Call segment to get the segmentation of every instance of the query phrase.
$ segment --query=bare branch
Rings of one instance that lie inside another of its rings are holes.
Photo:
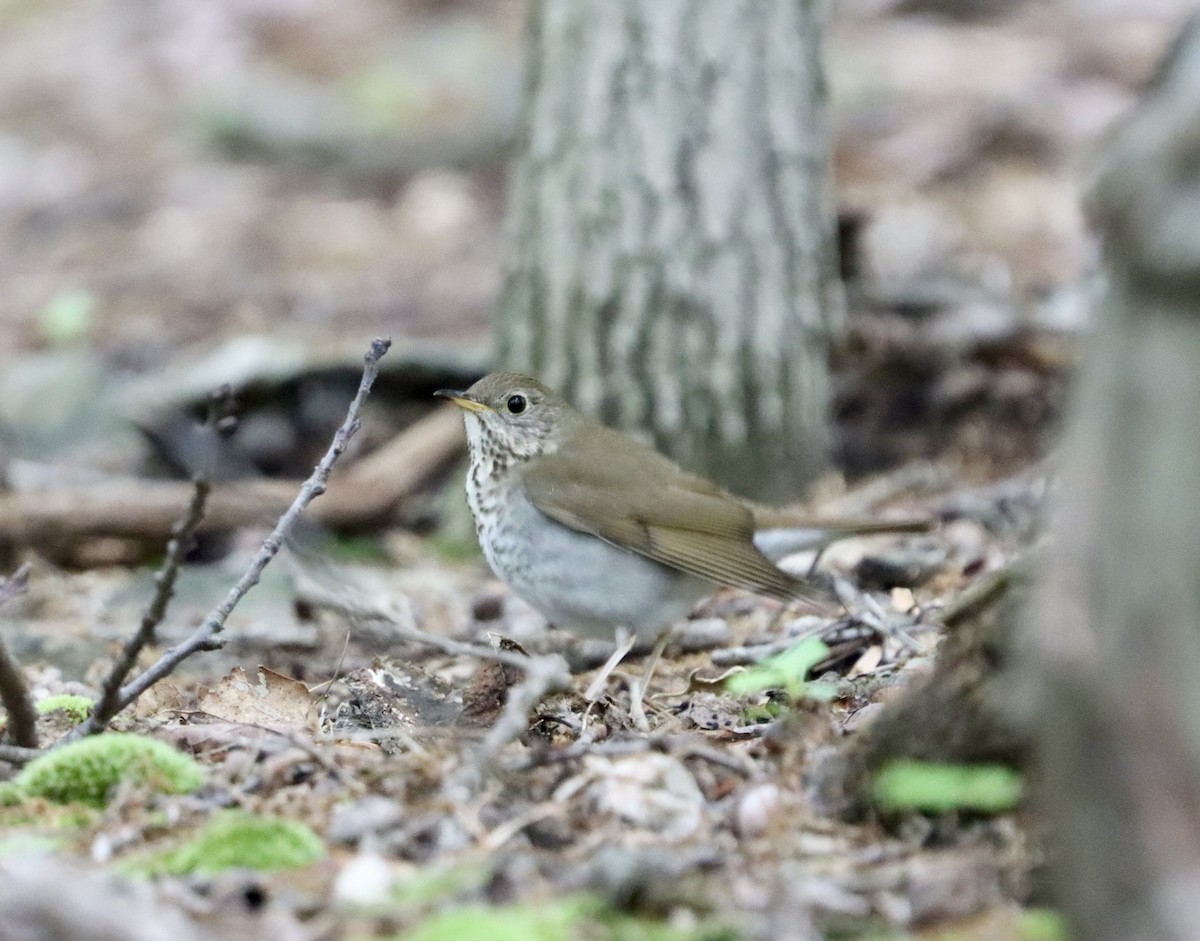
[[[157,629],[173,596],[176,579],[196,530],[203,516],[207,498],[211,488],[206,480],[197,477],[194,482],[193,495],[184,517],[175,524],[164,562],[155,577],[156,592],[144,614],[138,631],[125,645],[102,685],[102,694],[93,707],[92,713],[72,734],[72,738],[95,734],[104,730],[121,709],[120,696],[122,685],[135,665],[142,650],[154,641]]]
[[[505,708],[475,753],[472,761],[461,769],[448,786],[448,791],[456,795],[476,793],[504,747],[521,736],[528,728],[529,713],[549,692],[570,688],[571,677],[565,661],[558,655],[528,656],[510,651],[463,643],[428,633],[401,623],[398,619],[378,610],[351,612],[359,616],[388,622],[398,638],[430,646],[453,656],[470,656],[503,664],[521,670],[525,677],[522,683],[509,690]]]
[[[0,700],[8,713],[8,727],[11,740],[16,746],[27,749],[36,749],[38,745],[36,727],[37,713],[31,698],[20,667],[0,637]],[[0,585],[0,607],[26,591],[30,565],[26,563]]]
[[[275,557],[306,506],[326,489],[329,473],[360,426],[359,414],[378,373],[378,362],[391,346],[391,340],[376,339],[364,359],[364,370],[358,391],[348,410],[345,421],[335,434],[330,447],[291,505],[281,517],[244,574],[221,602],[192,634],[180,644],[166,651],[158,661],[121,689],[118,695],[118,711],[135,702],[139,696],[157,682],[170,674],[183,660],[200,651],[216,649],[222,645],[220,635],[230,614],[245,595],[258,581],[266,565]]]

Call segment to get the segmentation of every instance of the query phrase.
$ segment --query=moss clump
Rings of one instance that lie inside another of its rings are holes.
[[[90,713],[93,703],[86,697],[75,695],[64,694],[47,697],[36,704],[37,713],[44,715],[56,711],[63,711],[74,722],[78,723],[84,721]]]
[[[94,807],[104,807],[119,783],[127,782],[166,793],[187,793],[199,787],[203,779],[202,771],[195,760],[160,741],[128,733],[111,733],[85,739],[62,746],[35,760],[25,767],[12,783],[25,795],[44,798],[57,803],[79,802]]]
[[[324,847],[318,836],[308,827],[302,823],[275,818],[261,818],[238,812],[226,812],[217,816],[191,841],[148,866],[151,871],[179,875],[192,874],[213,875],[231,868],[246,868],[264,871],[303,867],[317,861],[324,854]]]
[[[12,781],[0,782],[0,808],[17,806],[24,802],[26,796],[22,790]]]

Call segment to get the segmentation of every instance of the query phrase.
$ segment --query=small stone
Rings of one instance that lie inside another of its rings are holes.
[[[691,620],[683,623],[671,634],[671,643],[675,645],[684,653],[709,650],[727,646],[732,640],[732,630],[728,622],[722,618],[710,617]]]
[[[371,852],[363,852],[353,858],[339,871],[334,884],[334,897],[339,902],[359,906],[372,906],[381,905],[389,901],[393,883],[392,867],[383,857]]]
[[[739,838],[746,839],[763,835],[767,832],[779,807],[780,793],[778,786],[772,783],[762,783],[745,788],[736,803],[732,820],[734,831]]]
[[[380,796],[368,796],[348,804],[337,807],[331,817],[328,830],[328,836],[331,842],[349,845],[355,844],[365,836],[385,831],[400,822],[404,814],[403,808],[396,801]]]

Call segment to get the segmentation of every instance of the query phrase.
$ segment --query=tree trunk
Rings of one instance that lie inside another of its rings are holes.
[[[511,255],[500,315],[500,359],[506,366],[534,373],[585,410],[620,428],[647,430],[660,448],[691,468],[761,497],[792,497],[826,462],[828,397],[827,346],[841,323],[820,45],[825,11],[823,0],[533,0],[529,16],[525,105],[511,195]]]
[[[1040,691],[1036,704],[1045,805],[1056,836],[1054,869],[1057,892],[1078,939],[1195,939],[1200,929],[1200,137],[1200,31],[1192,28],[1139,111],[1118,136],[1092,202],[1105,234],[1109,289],[1080,381],[1061,483],[1055,557],[1022,644],[1029,673]]]

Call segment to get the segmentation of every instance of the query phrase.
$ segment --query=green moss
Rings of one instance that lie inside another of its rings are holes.
[[[212,875],[234,867],[266,871],[303,867],[317,861],[324,854],[324,847],[318,836],[308,827],[302,823],[275,818],[260,818],[232,810],[218,815],[191,841],[148,866],[151,871],[179,875],[189,874]]]
[[[77,723],[84,721],[90,713],[93,703],[89,698],[76,695],[64,694],[45,698],[36,704],[37,712],[43,715],[60,710],[66,713],[71,720]]]
[[[203,779],[202,771],[194,759],[157,740],[126,733],[111,733],[85,739],[62,746],[29,763],[12,782],[23,794],[62,803],[77,802],[96,807],[104,807],[119,783],[126,782],[166,793],[187,793],[199,787]]]
[[[0,782],[0,808],[18,806],[24,801],[26,796],[22,790],[12,781]]]
[[[664,922],[615,912],[593,896],[575,895],[554,901],[497,907],[471,906],[449,910],[427,920],[411,932],[404,935],[404,941],[575,941],[584,937],[590,941],[733,941],[735,935],[727,928],[678,929]]]

